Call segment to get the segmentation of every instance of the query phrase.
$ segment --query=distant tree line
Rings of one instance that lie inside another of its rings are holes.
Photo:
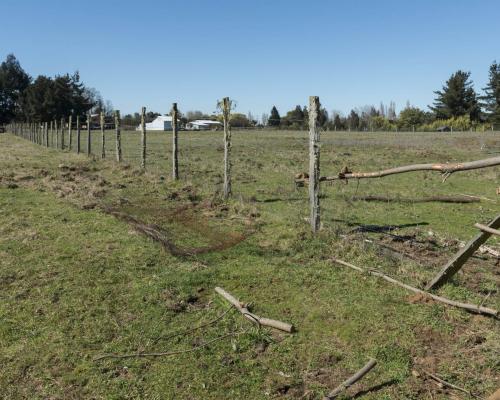
[[[351,110],[347,117],[338,111],[334,111],[329,115],[325,109],[321,109],[320,124],[324,129],[365,131],[370,130],[383,130],[387,131],[406,130],[434,130],[444,125],[457,130],[465,130],[474,127],[500,125],[500,65],[495,61],[490,65],[488,82],[481,95],[477,95],[470,77],[470,72],[458,71],[451,75],[440,90],[434,92],[436,96],[433,105],[426,111],[407,103],[405,108],[397,116],[395,103],[391,102],[387,108],[382,102],[378,108],[372,105],[362,107]],[[306,107],[297,106],[282,117],[274,105],[269,114],[263,114],[262,119],[263,124],[271,127],[287,129],[306,129],[308,125],[308,113]]]
[[[21,67],[19,62],[13,54],[9,54],[4,62],[0,63],[0,124],[5,124],[17,120],[38,122],[66,118],[70,115],[84,115],[90,111],[96,113],[104,112],[109,115],[113,110],[111,102],[105,101],[96,89],[87,87],[82,83],[78,72],[50,77],[41,74],[34,79]]]

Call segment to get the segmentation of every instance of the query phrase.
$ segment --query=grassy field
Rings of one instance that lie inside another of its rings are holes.
[[[171,182],[170,134],[148,133],[147,172],[139,171],[140,137],[136,132],[123,132],[124,164],[115,164],[113,132],[107,134],[107,159],[103,161],[65,151],[43,148],[6,133],[0,136],[0,399],[136,399],[319,399],[373,357],[380,362],[372,372],[346,392],[353,399],[433,399],[468,398],[463,393],[439,387],[425,376],[424,370],[484,397],[500,386],[500,321],[433,303],[377,279],[330,263],[333,255],[363,267],[375,267],[404,282],[421,287],[458,248],[457,240],[467,241],[475,232],[474,222],[486,222],[499,213],[500,207],[495,191],[500,184],[500,167],[457,173],[443,182],[438,173],[411,173],[379,179],[322,186],[322,230],[315,238],[309,233],[307,189],[294,187],[293,174],[308,170],[308,140],[306,132],[270,131],[233,131],[233,199],[222,202],[222,132],[180,132],[180,182]],[[499,133],[323,133],[322,137],[321,163],[323,176],[337,173],[345,166],[357,171],[421,162],[463,161],[491,157],[500,153]],[[494,259],[480,255],[470,260],[459,274],[437,293],[451,298],[500,309],[500,268]],[[232,310],[213,291],[219,285],[250,305],[256,314],[295,324],[297,331],[291,335],[257,327]],[[464,194],[484,197],[480,203],[463,204],[356,201],[353,196],[376,195],[401,198]],[[174,256],[111,212],[119,212],[160,227],[170,242],[187,254]],[[190,350],[222,335],[231,335],[197,350],[167,357],[93,360],[101,354]],[[93,152],[99,154],[100,137],[93,133]],[[216,320],[199,330],[184,332],[197,326]],[[498,247],[500,242],[492,238],[488,243]],[[400,252],[387,251],[387,245]]]

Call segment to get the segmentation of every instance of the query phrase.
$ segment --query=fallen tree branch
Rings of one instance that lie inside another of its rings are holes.
[[[335,176],[325,176],[320,178],[320,181],[329,181],[355,179],[378,178],[396,174],[419,171],[434,171],[442,173],[446,177],[456,172],[496,166],[500,165],[500,157],[493,157],[491,158],[461,163],[439,163],[417,164],[409,165],[371,172],[352,172],[347,169]],[[308,178],[295,179],[295,183],[308,183]]]
[[[471,392],[465,389],[450,383],[427,371],[426,370],[422,370],[425,374],[434,380],[442,385],[447,387],[467,394],[472,397],[476,398],[480,398]]]
[[[377,362],[375,359],[371,358],[362,368],[349,378],[336,388],[323,398],[323,400],[330,400],[336,397],[342,392],[364,377],[368,372],[376,366]]]
[[[393,198],[384,196],[374,195],[367,195],[365,196],[355,196],[350,199],[353,201],[374,201],[389,202],[412,203],[441,202],[446,203],[479,203],[481,199],[462,196],[435,196],[416,198]]]
[[[439,296],[433,294],[398,281],[376,270],[360,268],[354,265],[338,259],[332,258],[332,261],[341,265],[346,266],[360,272],[379,277],[387,281],[402,287],[413,292],[432,298],[434,300],[456,307],[465,309],[468,311],[480,314],[493,316],[494,317],[498,317],[498,311],[490,308],[455,301]]]
[[[237,299],[220,287],[216,287],[215,291],[223,297],[233,305],[240,312],[248,319],[253,322],[259,325],[271,327],[280,330],[290,333],[294,331],[293,325],[279,321],[271,319],[261,317],[250,312],[245,304],[240,303]]]
[[[500,236],[500,230],[495,229],[485,225],[478,223],[477,222],[474,226],[484,232],[485,232]]]

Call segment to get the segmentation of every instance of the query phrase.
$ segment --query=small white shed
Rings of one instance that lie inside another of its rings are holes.
[[[196,120],[194,121],[188,122],[186,125],[186,129],[189,130],[215,130],[219,128],[223,125],[222,123],[218,121],[208,120]]]
[[[152,122],[148,123],[146,123],[146,130],[149,131],[155,131],[153,130],[160,131],[164,131],[171,130],[172,128],[172,117],[170,116],[157,116]],[[135,129],[139,131],[141,130],[141,126],[140,125]]]

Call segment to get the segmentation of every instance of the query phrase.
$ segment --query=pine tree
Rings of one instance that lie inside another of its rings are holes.
[[[276,127],[280,126],[281,120],[280,114],[275,106],[273,106],[271,110],[270,115],[267,122],[268,122],[268,126],[272,126]]]
[[[441,91],[434,92],[437,96],[433,106],[429,106],[435,114],[437,118],[444,119],[466,115],[469,115],[471,120],[478,120],[480,116],[480,108],[475,90],[474,90],[472,81],[470,81],[470,72],[465,72],[460,70],[450,76],[446,82]]]
[[[0,124],[8,123],[19,115],[21,111],[21,104],[24,92],[31,82],[30,76],[23,70],[15,56],[13,54],[9,54],[4,62],[0,66]]]
[[[489,80],[487,85],[484,89],[485,95],[480,97],[480,100],[482,100],[482,105],[486,111],[487,119],[491,122],[496,124],[500,123],[500,65],[495,60],[490,67],[489,72]]]

